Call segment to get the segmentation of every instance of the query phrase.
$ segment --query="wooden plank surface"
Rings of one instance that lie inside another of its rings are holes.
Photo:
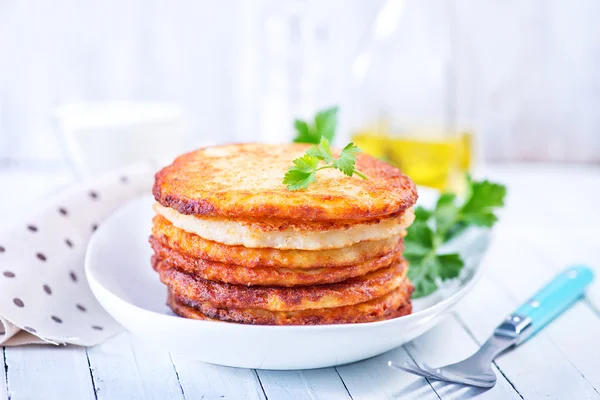
[[[5,351],[3,347],[2,350],[2,367],[0,373],[0,399],[7,399],[8,397],[8,391],[6,374],[5,353]]]
[[[336,368],[354,400],[389,399],[411,399],[415,398],[427,400],[435,400],[439,398],[430,385],[425,379],[388,367],[387,362],[392,359],[398,364],[411,359],[403,346],[391,351],[364,361],[342,366]]]
[[[175,370],[168,353],[154,348],[141,342],[128,333],[122,333],[102,344],[87,349],[88,356],[98,400],[122,399],[141,400],[184,399],[182,388],[179,383]]]
[[[58,347],[46,345],[32,345],[5,349],[5,364],[7,371],[8,392],[11,400],[51,399],[80,400],[91,400],[96,399],[85,348],[76,346]]]
[[[260,379],[264,392],[269,400],[299,400],[308,398],[316,400],[346,400],[350,399],[348,392],[343,383],[340,377],[334,368],[319,369],[300,371],[272,371],[264,370],[256,371]]]
[[[172,360],[186,399],[238,399],[242,400],[261,399],[266,399],[258,377],[256,371],[249,369],[233,368],[220,366],[209,364],[194,360],[178,355],[173,355]]]

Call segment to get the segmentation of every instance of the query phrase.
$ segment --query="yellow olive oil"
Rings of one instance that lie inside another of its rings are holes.
[[[461,191],[462,182],[464,174],[470,170],[472,159],[472,134],[468,132],[458,134],[440,133],[429,131],[413,132],[409,134],[395,135],[376,130],[363,130],[353,135],[353,142],[367,153],[396,165],[417,184],[443,190]]]
[[[352,138],[352,142],[359,147],[364,152],[378,158],[389,161],[388,149],[389,147],[389,136],[375,130],[369,131],[362,131],[356,134]]]

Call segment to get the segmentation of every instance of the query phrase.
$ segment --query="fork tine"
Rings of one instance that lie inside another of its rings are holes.
[[[471,376],[467,377],[460,377],[456,375],[443,371],[447,376],[446,380],[461,384],[487,388],[493,387],[496,383],[496,379],[484,379],[476,377]]]
[[[406,372],[427,378],[442,381],[459,384],[464,384],[468,385],[488,388],[494,386],[496,380],[479,379],[471,377],[460,377],[446,371],[442,368],[433,368],[424,363],[419,363],[413,360],[411,361],[413,362],[405,361],[403,365],[397,364],[391,361],[388,362],[388,365]]]
[[[414,364],[421,370],[428,374],[434,379],[445,381],[449,381],[449,380],[446,376],[441,373],[439,369],[430,367],[429,365],[423,362],[418,362],[415,360],[413,360]]]
[[[412,364],[406,360],[403,365],[397,364],[389,360],[388,366],[396,368],[409,373],[427,378],[440,379],[436,377],[431,375],[424,370],[419,368],[415,363]]]
[[[485,380],[472,377],[459,377],[455,375],[446,375],[443,381],[451,382],[459,384],[479,387],[486,388],[490,388],[494,386],[497,380]]]
[[[446,368],[447,367],[433,368],[425,363],[418,364],[420,363],[414,362],[418,367],[425,372],[431,375],[432,378],[444,381],[481,387],[493,387],[496,382],[495,375],[493,380],[485,379],[480,379],[476,377],[468,376],[460,376],[453,373]]]
[[[410,361],[405,361],[403,365],[396,364],[391,361],[388,362],[388,365],[404,371],[410,373],[431,379],[453,383],[462,384],[468,384],[480,386],[483,382],[469,379],[465,379],[452,375],[447,375],[446,371],[435,369],[424,363],[419,363],[414,360]]]

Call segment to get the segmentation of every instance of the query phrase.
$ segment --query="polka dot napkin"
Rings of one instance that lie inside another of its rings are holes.
[[[43,343],[89,345],[99,344],[122,329],[103,309],[94,297],[87,283],[84,271],[84,259],[87,243],[99,224],[121,205],[133,197],[150,192],[153,179],[153,167],[144,164],[129,167],[76,185],[53,197],[40,199],[32,213],[19,223],[0,232],[0,344],[6,346],[33,343]]]

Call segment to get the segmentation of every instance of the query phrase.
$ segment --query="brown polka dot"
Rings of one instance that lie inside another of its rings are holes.
[[[46,261],[47,259],[45,255],[41,253],[36,253],[36,257],[40,260],[42,261]]]
[[[51,319],[56,322],[58,323],[62,323],[62,320],[58,317],[53,315],[52,317],[51,315]]]
[[[103,327],[95,325],[93,325],[92,328],[96,330],[103,330]]]
[[[71,248],[73,248],[73,244],[71,240],[67,238],[65,238],[64,241],[67,246]]]
[[[27,229],[32,232],[37,232],[38,230],[38,228],[34,225],[29,225],[28,224]]]
[[[92,232],[95,232],[97,230],[98,226],[98,224],[93,224],[92,227]]]
[[[78,279],[76,274],[74,273],[76,272],[71,271],[70,273],[70,277],[73,282],[77,282]]]
[[[14,304],[19,307],[24,307],[24,304],[22,300],[18,298],[14,298],[13,301]]]
[[[0,247],[0,253],[1,253],[5,252],[5,248],[1,246]]]
[[[52,294],[52,292],[51,288],[47,285],[43,285],[43,288],[46,293],[50,295]]]
[[[14,278],[15,276],[16,275],[12,272],[10,271],[6,271],[2,274],[6,277],[9,278]]]
[[[67,216],[68,214],[67,210],[64,208],[62,207],[58,209],[59,213],[64,216]]]
[[[128,183],[128,178],[126,176],[122,176],[120,179],[121,182],[124,183]]]
[[[86,312],[87,310],[84,306],[80,304],[76,304],[77,309],[78,309],[83,312]]]
[[[35,329],[27,326],[24,326],[23,329],[31,333],[35,333],[36,331]]]
[[[89,194],[90,197],[95,200],[99,198],[99,195],[94,191],[90,191]]]

